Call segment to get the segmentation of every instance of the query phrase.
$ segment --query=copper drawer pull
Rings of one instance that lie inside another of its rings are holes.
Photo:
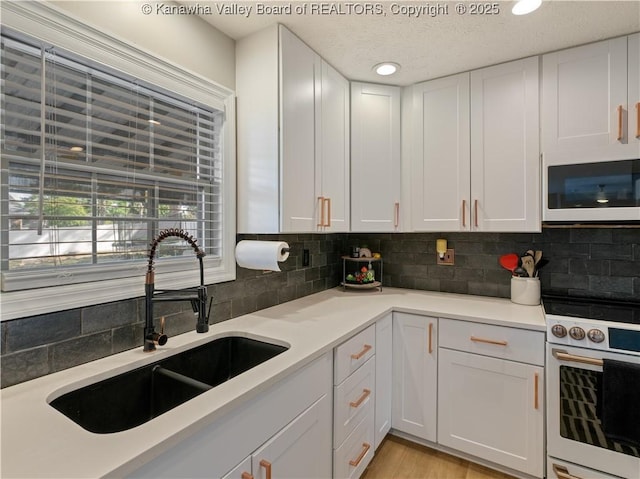
[[[474,225],[477,229],[478,226],[478,199],[474,200]]]
[[[636,122],[636,138],[640,138],[640,102],[636,103],[636,117],[637,115]]]
[[[329,198],[324,198],[323,201],[326,202],[327,206],[327,220],[324,226],[330,227],[331,225],[331,199]]]
[[[325,211],[324,213],[325,198],[321,196],[317,198],[320,205],[319,221],[316,226],[321,227],[326,226],[324,225],[324,221]]]
[[[371,446],[367,443],[363,443],[362,448],[363,446],[363,448],[358,457],[354,460],[350,460],[349,463],[350,466],[357,467],[360,463],[366,454],[369,450]]]
[[[372,346],[367,344],[365,344],[363,348],[359,353],[355,354],[351,354],[351,359],[358,360],[364,356],[368,351],[372,349]]]
[[[242,472],[241,477],[241,479],[254,479],[254,476],[251,474],[247,472]]]
[[[360,406],[370,394],[372,392],[368,389],[363,389],[363,393],[357,401],[353,401],[348,404],[352,407],[356,408]]]
[[[394,226],[396,229],[399,225],[399,202],[396,202],[394,206]]]
[[[554,463],[552,467],[553,467],[553,470],[556,475],[558,479],[583,479],[580,477],[576,476],[569,473],[567,468],[565,466],[561,466]]]
[[[509,342],[502,340],[495,340],[491,339],[479,338],[471,335],[470,339],[471,341],[476,342],[491,344],[503,346],[507,346]]]
[[[432,354],[433,350],[432,344],[433,328],[433,323],[429,323],[428,330],[428,350],[429,354]]]
[[[623,106],[619,105],[617,108],[618,127],[617,140],[618,141],[622,141],[623,137]]]
[[[465,227],[466,227],[466,201],[464,198],[462,201],[462,226]]]
[[[585,364],[602,367],[603,365],[603,360],[601,359],[587,357],[576,355],[570,354],[560,350],[554,349],[553,348],[552,353],[555,358],[561,361],[575,362]]]
[[[259,462],[260,466],[265,468],[265,479],[271,479],[272,473],[272,464],[264,459]]]
[[[535,372],[534,377],[534,407],[537,411],[539,408],[539,401],[538,397],[539,393],[539,374]]]

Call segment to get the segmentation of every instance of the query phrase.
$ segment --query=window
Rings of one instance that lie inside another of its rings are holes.
[[[1,263],[3,292],[135,277],[142,283],[149,243],[162,229],[173,228],[188,231],[205,251],[207,268],[228,267],[231,246],[226,244],[229,206],[224,203],[230,197],[225,187],[224,136],[225,117],[224,104],[207,105],[68,53],[54,46],[2,31],[2,129],[1,133],[2,177]],[[178,238],[169,238],[160,245],[157,255],[163,272],[196,271],[195,257],[190,246]],[[228,273],[220,279],[234,279]]]

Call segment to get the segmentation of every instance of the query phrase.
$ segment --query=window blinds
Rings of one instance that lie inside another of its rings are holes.
[[[183,229],[194,235],[210,257],[219,258],[222,254],[222,157],[221,150],[224,113],[167,93],[127,77],[51,49],[42,48],[2,36],[2,133],[2,217],[1,234],[3,291],[83,281],[90,276],[94,278],[138,275],[149,244],[158,231],[167,228]],[[177,240],[162,242],[158,257],[174,257],[173,270],[193,268],[191,262],[177,259],[190,254],[189,246]]]

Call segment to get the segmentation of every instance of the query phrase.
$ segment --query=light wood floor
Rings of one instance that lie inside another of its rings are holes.
[[[444,453],[408,441],[394,436],[388,435],[377,451],[372,461],[362,476],[362,479],[489,479],[514,479],[513,477]]]

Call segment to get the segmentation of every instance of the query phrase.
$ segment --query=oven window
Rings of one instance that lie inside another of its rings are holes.
[[[598,407],[598,386],[601,382],[602,372],[566,366],[560,366],[560,435],[564,438],[599,447],[640,458],[640,448],[614,441],[604,435],[601,425]]]
[[[548,209],[580,208],[635,207],[640,206],[640,159],[554,166],[548,167]]]

